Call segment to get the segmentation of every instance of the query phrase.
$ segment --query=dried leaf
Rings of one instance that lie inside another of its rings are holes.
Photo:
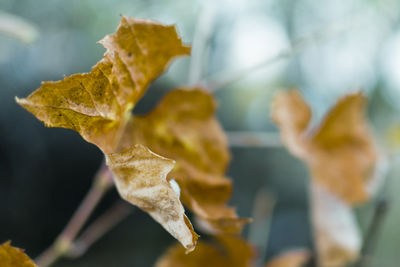
[[[80,133],[85,140],[96,145],[105,153],[111,168],[115,175],[115,182],[122,197],[146,211],[185,246],[188,251],[194,249],[197,238],[189,221],[186,217],[178,196],[164,178],[173,167],[172,161],[160,157],[140,146],[132,146],[127,150],[122,152],[116,150],[134,106],[146,91],[150,83],[165,70],[168,65],[175,57],[190,54],[190,47],[183,45],[176,31],[174,26],[165,26],[151,21],[128,18],[123,16],[115,34],[107,35],[100,43],[107,49],[104,58],[95,65],[90,73],[71,75],[58,82],[44,82],[42,86],[25,99],[17,99],[18,103],[32,113],[47,126],[72,129]]]
[[[377,149],[365,119],[364,111],[366,99],[361,93],[350,94],[341,99],[327,114],[320,125],[310,132],[306,132],[310,118],[310,109],[297,91],[281,92],[275,99],[272,114],[273,120],[280,126],[283,140],[291,152],[306,161],[314,178],[323,186],[342,199],[351,204],[358,204],[367,200],[370,196],[368,187],[372,179],[377,160]]]
[[[115,176],[115,182],[120,195],[125,199],[148,213],[168,231],[172,235],[181,242],[188,252],[194,249],[198,237],[194,231],[190,222],[184,214],[184,209],[179,200],[179,196],[167,181],[166,176],[172,169],[174,165],[174,161],[159,156],[153,153],[142,145],[135,145],[135,146],[123,152],[110,154],[106,156],[108,166],[110,167]]]
[[[245,241],[237,237],[225,235],[227,236],[218,236],[217,241],[213,243],[203,242],[199,242],[195,251],[187,255],[185,253],[183,249],[179,246],[173,246],[158,260],[155,266],[158,267],[201,267],[205,266],[212,267],[222,267],[226,266],[233,267],[247,267],[252,265],[255,254],[251,246]]]
[[[311,186],[312,223],[314,228],[314,236],[318,257],[319,266],[324,267],[340,267],[357,259],[361,246],[361,235],[354,215],[349,205],[322,187],[315,181],[310,184]]]
[[[342,266],[354,260],[358,255],[361,244],[360,233],[350,205],[359,204],[369,199],[376,191],[382,179],[382,173],[379,169],[381,160],[378,161],[378,151],[367,124],[364,113],[366,98],[360,93],[350,94],[342,98],[327,114],[320,125],[312,130],[307,129],[310,119],[310,109],[297,91],[280,93],[275,100],[272,116],[276,123],[280,126],[283,140],[291,152],[304,160],[309,166],[313,180],[311,186],[312,221],[314,228],[314,236],[320,267]]]
[[[295,250],[290,250],[283,253],[275,257],[269,262],[264,266],[267,267],[301,267],[305,265],[310,258],[311,255],[309,250],[303,249],[297,249]]]
[[[173,26],[166,26],[151,21],[134,19],[122,16],[121,22],[117,29],[116,33],[107,36],[99,42],[107,49],[103,59],[95,65],[90,73],[70,75],[58,82],[44,82],[41,87],[25,99],[17,99],[18,103],[32,113],[49,127],[59,127],[71,129],[79,132],[85,140],[95,144],[106,153],[112,153],[117,145],[120,127],[125,125],[126,120],[132,109],[146,91],[149,84],[162,73],[171,61],[178,56],[189,55],[190,47],[183,45]]]
[[[298,91],[292,90],[293,91],[284,92],[277,94],[273,101],[272,110],[272,118],[278,125],[281,129],[281,137],[286,146],[291,153],[299,157],[307,157],[308,141],[304,135],[308,127],[311,117],[311,110]]]
[[[140,116],[134,116],[128,124],[121,145],[121,149],[129,147],[133,144],[139,143],[148,147],[157,154],[173,159],[178,163],[169,175],[167,179],[175,179],[181,189],[181,200],[185,205],[209,225],[213,233],[240,233],[244,224],[250,220],[238,218],[234,209],[227,206],[226,202],[230,199],[232,188],[231,181],[224,176],[230,157],[226,137],[214,116],[216,104],[212,96],[201,89],[176,89],[167,94],[153,111],[146,115]]]
[[[48,127],[59,127],[71,129],[80,133],[85,140],[95,144],[105,152],[112,152],[115,146],[118,130],[121,124],[123,115],[112,91],[112,87],[102,69],[111,69],[112,65],[106,60],[102,60],[92,70],[89,74],[75,74],[64,78],[63,80],[55,82],[43,82],[41,87],[31,94],[28,98],[22,99],[17,99],[17,102],[33,114]]]
[[[37,267],[37,266],[24,252],[24,250],[14,247],[10,245],[11,241],[8,241],[0,245],[0,266],[3,267]]]

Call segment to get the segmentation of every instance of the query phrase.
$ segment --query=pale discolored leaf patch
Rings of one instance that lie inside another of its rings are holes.
[[[106,48],[105,57],[95,65],[90,73],[76,74],[66,77],[62,80],[55,82],[44,82],[41,87],[26,98],[22,99],[17,98],[17,102],[33,114],[48,127],[59,127],[71,129],[80,133],[85,140],[95,144],[106,153],[113,153],[118,142],[121,127],[124,126],[131,110],[146,91],[150,83],[161,74],[174,58],[190,54],[190,47],[183,45],[181,40],[177,34],[174,26],[166,26],[152,21],[129,18],[122,16],[120,24],[117,29],[116,33],[107,36],[99,42]]]
[[[189,254],[185,254],[185,252],[181,246],[174,246],[168,249],[164,255],[158,260],[155,266],[158,267],[201,267],[205,266],[210,267],[222,267],[226,266],[235,267],[249,267],[253,266],[253,262],[255,255],[253,248],[244,240],[238,237],[231,236],[225,235],[227,236],[218,236],[214,242],[207,242],[201,241],[197,246],[196,250]]]
[[[164,158],[153,153],[145,147],[141,145],[136,145],[126,151],[106,155],[107,163],[115,176],[115,183],[120,194],[124,199],[140,208],[148,213],[158,222],[173,236],[182,243],[188,252],[192,251],[195,247],[198,236],[194,231],[191,224],[184,214],[184,209],[179,200],[179,196],[166,179],[167,175],[172,169],[175,161]]]
[[[176,160],[175,167],[168,176],[168,179],[175,179],[181,190],[181,201],[208,225],[213,234],[238,234],[249,219],[238,218],[234,209],[226,205],[230,198],[232,189],[231,180],[224,176],[230,157],[226,137],[214,115],[216,107],[215,101],[211,95],[200,88],[184,88],[171,91],[164,97],[156,108],[148,114],[140,116],[134,116],[128,124],[119,149],[125,149],[138,142],[148,147],[157,154]]]
[[[339,267],[344,265],[357,259],[362,245],[361,234],[354,214],[350,206],[342,200],[331,193],[314,181],[311,184],[311,204],[312,222],[314,230],[314,238],[315,240],[319,266],[326,267]]]
[[[308,164],[313,178],[338,197],[350,204],[358,204],[366,201],[370,196],[368,187],[374,177],[374,171],[378,157],[377,148],[365,118],[365,97],[360,93],[349,94],[339,100],[323,119],[319,126],[310,131],[306,131],[310,118],[310,109],[301,96],[296,90],[278,94],[274,101],[272,112],[272,118],[280,127],[283,141],[291,152],[301,158]]]
[[[283,253],[275,257],[264,266],[267,267],[300,267],[305,266],[305,265],[310,258],[311,254],[309,250],[303,249],[293,249],[295,250],[290,250]]]
[[[9,241],[0,245],[0,266],[3,267],[37,267],[37,266],[24,252],[24,250],[11,246],[10,241]]]

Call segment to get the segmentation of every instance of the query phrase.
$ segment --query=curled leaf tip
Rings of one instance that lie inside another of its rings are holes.
[[[215,117],[216,102],[212,95],[201,88],[179,88],[171,91],[165,95],[156,108],[147,114],[133,117],[127,126],[120,149],[125,149],[136,143],[142,144],[148,147],[157,154],[176,160],[177,164],[169,175],[167,179],[175,179],[181,190],[181,201],[203,221],[208,225],[211,232],[222,234],[224,233],[235,234],[240,233],[244,225],[248,223],[247,219],[238,218],[236,211],[225,204],[230,200],[232,189],[232,181],[225,176],[225,172],[230,159],[230,154],[226,136]]]
[[[122,198],[137,206],[148,213],[168,231],[172,235],[181,242],[184,247],[189,251],[193,251],[198,237],[190,222],[186,217],[184,213],[184,209],[177,194],[169,183],[166,178],[168,174],[174,167],[174,161],[160,156],[152,152],[142,145],[138,144],[129,149],[122,152],[107,154],[106,157],[108,165],[113,172],[116,186]]]

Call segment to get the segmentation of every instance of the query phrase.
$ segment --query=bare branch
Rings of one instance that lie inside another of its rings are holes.
[[[112,229],[119,223],[134,211],[133,206],[122,200],[119,200],[102,215],[86,228],[82,234],[74,241],[71,247],[65,256],[71,258],[77,258],[81,256],[98,240]]]
[[[385,199],[381,199],[376,205],[373,217],[370,225],[366,233],[361,251],[360,257],[354,267],[365,267],[370,266],[373,253],[375,249],[378,240],[381,233],[381,230],[389,208],[389,202]]]
[[[230,147],[258,147],[262,148],[269,147],[273,148],[274,147],[281,147],[282,143],[280,139],[279,134],[274,132],[243,132],[240,131],[236,132],[227,132]]]
[[[97,173],[93,183],[87,194],[74,214],[60,235],[56,238],[55,242],[40,255],[36,259],[35,261],[39,266],[44,267],[52,265],[56,260],[64,255],[70,248],[73,241],[86,222],[93,211],[104,195],[111,187],[113,183],[111,171],[108,168],[104,162],[98,173]]]

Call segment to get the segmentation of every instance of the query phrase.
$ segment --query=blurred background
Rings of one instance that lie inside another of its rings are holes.
[[[175,24],[184,41],[193,44],[192,57],[178,59],[151,87],[134,112],[143,113],[149,111],[166,92],[176,86],[202,83],[214,91],[219,102],[218,116],[224,128],[232,139],[232,161],[228,174],[234,181],[235,188],[231,204],[237,206],[239,216],[251,216],[255,197],[260,188],[264,188],[274,196],[275,204],[270,218],[269,235],[264,253],[266,260],[285,249],[298,247],[313,248],[309,216],[308,173],[305,165],[276,142],[277,129],[269,118],[270,101],[277,91],[289,87],[299,88],[314,111],[313,123],[317,123],[342,94],[362,89],[369,98],[368,115],[388,160],[387,179],[378,197],[388,199],[390,210],[384,222],[373,256],[373,266],[398,266],[400,238],[400,184],[397,152],[400,144],[400,2],[396,0],[224,0],[218,1],[156,0],[113,0],[51,0],[0,0],[0,242],[12,239],[13,245],[24,248],[33,258],[50,245],[69,219],[91,185],[92,178],[102,161],[102,154],[97,148],[86,142],[75,132],[63,129],[48,128],[15,103],[14,96],[25,97],[40,86],[41,81],[62,79],[64,75],[88,71],[102,56],[105,50],[97,41],[107,34],[114,32],[120,20],[120,15],[157,20],[165,24]],[[75,260],[61,260],[54,266],[151,266],[169,245],[176,241],[145,213],[136,211],[90,248],[86,254]],[[371,221],[374,206],[373,202],[357,208],[357,215],[363,232]],[[241,144],[234,137],[245,132],[259,134],[265,141],[261,146]],[[96,211],[93,218],[100,214],[118,198],[117,192],[109,193]],[[9,32],[11,26],[17,29]]]

